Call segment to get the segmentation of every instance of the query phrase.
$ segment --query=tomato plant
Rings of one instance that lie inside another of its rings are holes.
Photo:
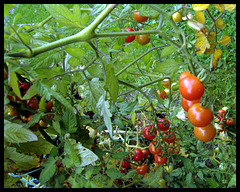
[[[233,125],[234,123],[234,119],[233,118],[229,118],[226,120],[226,124],[229,126]]]
[[[158,164],[165,164],[167,161],[167,157],[162,157],[156,154],[155,153],[154,158],[155,162]]]
[[[128,168],[130,165],[131,164],[127,161],[123,161],[122,166],[122,168]]]
[[[169,173],[171,173],[173,171],[174,167],[172,164],[168,164],[170,165],[164,166],[164,169]]]
[[[147,158],[149,154],[149,153],[148,149],[143,149],[142,151],[144,159],[145,158]]]
[[[137,172],[142,175],[145,175],[143,174],[147,173],[148,169],[147,165],[143,164],[139,166],[137,166]]]
[[[180,22],[182,19],[182,14],[178,12],[175,12],[172,16],[173,21],[176,22]]]
[[[47,112],[51,111],[51,110],[53,106],[53,102],[51,100],[47,102],[45,106],[47,111]]]
[[[161,179],[158,181],[159,187],[160,188],[164,188],[166,186],[166,182],[165,179]]]
[[[156,154],[160,154],[162,151],[162,147],[159,145],[156,149],[156,141],[152,141],[149,145],[149,150],[151,154],[155,155]]]
[[[176,136],[175,133],[172,132],[172,131],[168,131],[163,134],[164,140],[164,141],[168,143],[172,143],[176,140]]]
[[[208,124],[207,126],[201,127],[194,127],[194,134],[197,139],[201,141],[206,142],[210,141],[215,137],[216,133],[216,129],[213,124]]]
[[[36,110],[38,106],[38,100],[34,97],[30,98],[32,99],[27,100],[26,105],[31,108],[31,109]]]
[[[179,154],[180,150],[180,145],[176,143],[170,143],[169,146],[168,151],[172,154]]]
[[[135,40],[135,36],[127,36],[127,38],[125,40],[126,43],[129,43]],[[134,31],[132,28],[125,28],[125,30],[129,32]]]
[[[160,98],[165,99],[167,95],[165,91],[166,90],[162,90],[162,91],[161,93],[158,89],[157,92],[160,97]]]
[[[153,132],[155,135],[154,135],[149,132],[151,130],[152,126],[153,125],[147,125],[143,130],[143,134],[145,138],[149,140],[153,140],[156,136],[154,136],[157,134],[157,131],[155,127],[153,128]]]
[[[207,126],[211,122],[213,118],[213,114],[211,110],[207,107],[202,107],[200,103],[195,103],[189,108],[188,113],[188,119],[191,124],[198,127],[202,127]]]
[[[164,118],[162,118],[158,120],[158,126],[159,130],[163,131],[167,131],[168,130],[170,125],[169,121]]]
[[[140,22],[145,22],[148,18],[148,17],[140,15],[139,12],[134,12],[133,17],[136,21],[142,23]]]
[[[142,45],[145,45],[149,43],[150,42],[150,38],[148,38],[149,34],[145,34],[147,35],[137,35],[136,38],[138,43]]]

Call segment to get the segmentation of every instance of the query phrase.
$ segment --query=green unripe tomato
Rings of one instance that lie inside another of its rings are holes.
[[[227,168],[227,166],[222,163],[219,165],[220,172],[221,171],[225,171]]]
[[[171,163],[169,166],[164,166],[164,169],[169,173],[171,173],[173,171],[174,167]]]
[[[179,90],[179,84],[175,82],[173,84],[172,82],[171,88],[174,92],[175,91]]]
[[[156,13],[152,15],[151,14],[150,19],[157,19],[159,17],[160,13]]]
[[[166,185],[166,183],[164,179],[160,179],[158,183],[159,185],[158,189],[159,188],[164,188]]]

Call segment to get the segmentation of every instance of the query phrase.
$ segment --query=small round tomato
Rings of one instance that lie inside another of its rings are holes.
[[[53,103],[50,99],[50,101],[45,104],[45,106],[48,113],[52,108],[53,106]]]
[[[29,84],[25,82],[23,83],[19,86],[19,89],[24,89],[25,90],[29,89]]]
[[[122,168],[128,168],[130,165],[131,164],[127,161],[123,161],[122,166]]]
[[[169,121],[164,118],[160,118],[162,119],[159,119],[158,124],[159,129],[162,131],[167,131],[169,129],[169,125],[170,125]]]
[[[193,100],[200,99],[204,93],[204,87],[202,83],[203,82],[200,82],[196,76],[192,75],[188,75],[182,79],[179,83],[179,88],[181,96],[188,100]]]
[[[6,114],[10,115],[17,115],[19,114],[15,111],[11,111]]]
[[[147,165],[143,164],[139,166],[137,166],[137,172],[140,174],[145,175],[143,174],[147,173],[148,169]]]
[[[142,149],[135,149],[134,153],[136,154],[133,156],[133,159],[136,161],[141,161],[143,158],[143,154],[141,150]]]
[[[176,143],[170,143],[170,144],[168,149],[171,154],[179,154],[180,150],[180,145]]]
[[[150,38],[148,38],[149,34],[145,34],[147,35],[138,35],[136,36],[137,40],[138,43],[142,45],[145,45],[149,43],[150,42]]]
[[[146,149],[143,149],[142,151],[144,159],[145,158],[149,155],[149,151]]]
[[[170,165],[166,166],[164,166],[164,169],[169,173],[171,173],[173,171],[174,167],[171,163]]]
[[[226,124],[229,126],[233,125],[234,121],[234,119],[232,118],[230,118],[226,120]]]
[[[150,129],[151,129],[152,125],[147,125],[143,130],[143,134],[145,138],[149,140],[153,140],[156,136],[152,134],[149,133]],[[157,135],[157,131],[155,127],[153,129],[153,133]]]
[[[220,171],[226,171],[227,167],[227,166],[222,163],[219,165],[219,166]]]
[[[186,71],[184,72],[179,76],[179,84],[180,82],[180,81],[186,77],[187,76],[192,74],[188,71]]]
[[[159,187],[160,188],[164,188],[166,186],[166,182],[165,179],[161,179],[158,181]]]
[[[188,100],[182,97],[182,103],[181,101],[182,107],[187,113],[188,111],[188,110],[192,105],[196,103],[200,103],[200,99],[194,100]]]
[[[222,109],[221,108],[218,112],[219,114],[220,115],[216,117],[219,119],[220,122],[226,115],[226,111]]]
[[[133,18],[138,22],[144,22],[149,18],[145,16],[142,16],[138,13],[140,12],[134,12]]]
[[[207,126],[201,127],[194,127],[194,134],[197,139],[203,142],[208,142],[212,140],[215,136],[216,134],[216,130],[214,126],[212,125],[214,124],[208,124]]]
[[[159,90],[157,90],[157,92],[160,97],[160,98],[165,99],[167,95],[166,94],[165,90],[162,90],[161,94]]]
[[[32,99],[27,100],[26,105],[31,108],[31,109],[36,110],[38,105],[38,100],[34,97],[30,98]]]
[[[156,154],[161,154],[162,150],[162,146],[158,146],[158,148],[154,147],[156,146],[156,141],[152,141],[149,145],[149,149],[150,153],[155,155]]]
[[[188,119],[191,124],[197,127],[202,127],[207,126],[211,122],[213,118],[213,114],[211,110],[207,107],[206,108],[202,107],[200,103],[195,103],[189,108],[188,113]]]
[[[162,83],[164,87],[169,87],[169,79],[164,79]],[[172,83],[172,80],[171,81]]]
[[[169,131],[165,132],[163,136],[165,141],[165,142],[169,143],[173,143],[176,139],[176,137],[175,133],[172,132],[172,131]]]
[[[175,12],[172,16],[173,21],[176,22],[180,22],[182,19],[182,14],[178,12]]]
[[[129,43],[135,40],[135,36],[127,36],[127,38],[125,40],[126,43]],[[125,28],[125,30],[129,32],[134,31],[132,28]]]
[[[154,157],[155,162],[158,164],[165,164],[167,160],[167,157],[160,157],[159,155],[155,154]]]
[[[143,156],[143,154],[142,150],[137,148],[136,150],[135,148],[135,152],[134,150],[135,155],[139,155]]]

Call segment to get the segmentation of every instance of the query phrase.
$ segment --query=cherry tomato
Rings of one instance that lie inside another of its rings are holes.
[[[8,115],[17,115],[19,114],[15,111],[11,111],[6,114]]]
[[[165,141],[165,142],[169,143],[173,143],[176,139],[176,137],[175,133],[172,132],[172,131],[169,131],[165,132],[163,136]]]
[[[216,117],[219,119],[220,122],[226,115],[226,111],[222,109],[221,108],[218,112],[219,114],[220,115]]]
[[[203,82],[200,82],[196,76],[192,75],[188,75],[182,79],[179,83],[179,88],[181,96],[188,100],[193,100],[200,99],[204,93],[204,87],[202,83]]]
[[[219,165],[219,166],[220,171],[226,171],[227,167],[227,166],[222,163]]]
[[[147,35],[138,35],[136,36],[137,40],[138,43],[142,45],[145,45],[150,42],[150,38],[148,38],[149,34],[145,34]]]
[[[182,97],[182,102],[181,103],[183,108],[187,113],[189,108],[190,107],[194,104],[196,103],[200,103],[200,99],[194,100],[188,100]]]
[[[131,164],[127,161],[123,161],[122,166],[122,168],[128,168],[130,165]]]
[[[19,86],[19,89],[24,89],[25,90],[29,89],[29,87],[28,83],[25,82],[23,83]]]
[[[164,79],[162,83],[164,85],[162,86],[169,87],[169,79]],[[172,83],[172,80],[171,81]]]
[[[141,150],[139,149],[135,149],[134,153],[136,154],[133,156],[133,159],[136,161],[141,161],[143,158],[143,154]]]
[[[26,105],[31,108],[31,109],[36,110],[38,105],[38,100],[34,97],[30,98],[32,99],[27,100]]]
[[[165,164],[167,160],[167,157],[160,157],[159,155],[155,154],[154,157],[155,162],[159,164]]]
[[[149,18],[145,16],[142,16],[138,13],[140,12],[134,12],[133,18],[138,22],[144,22]]]
[[[134,153],[137,155],[139,155],[143,156],[143,154],[142,150],[137,148],[138,149],[135,149]]]
[[[214,124],[208,124],[207,126],[201,127],[194,127],[194,134],[197,139],[203,142],[207,142],[212,140],[215,136],[216,134],[216,130],[214,126],[212,125]]]
[[[144,159],[145,158],[149,155],[149,151],[146,149],[143,149],[142,151]]]
[[[23,101],[17,96],[15,96],[15,99],[18,101]]]
[[[127,36],[127,39],[126,37],[125,42],[129,43],[135,40],[135,36]],[[132,28],[125,28],[125,30],[129,32],[134,31]]]
[[[139,166],[137,166],[137,171],[138,173],[143,175],[143,174],[147,173],[148,169],[147,165],[143,164]]]
[[[162,90],[161,94],[159,90],[157,90],[157,92],[160,97],[160,98],[165,99],[167,95],[166,94],[165,90]]]
[[[234,119],[232,118],[230,118],[226,120],[226,124],[229,126],[233,125],[234,121]]]
[[[7,95],[7,98],[11,101],[13,101],[13,96]]]
[[[156,146],[156,141],[152,141],[149,145],[149,149],[150,153],[155,155],[156,154],[161,154],[162,150],[162,146],[158,146],[158,148],[154,147]]]
[[[159,186],[159,188],[164,188],[166,185],[166,181],[164,179],[160,179],[158,182]]]
[[[180,81],[186,77],[187,76],[192,74],[188,71],[186,71],[184,72],[179,76],[179,84],[180,82]]]
[[[213,118],[213,114],[211,110],[207,107],[206,108],[202,107],[200,103],[195,103],[189,108],[188,113],[188,119],[191,124],[197,127],[202,127],[207,126],[211,122]]]
[[[176,143],[170,143],[170,144],[168,149],[171,154],[179,154],[180,150],[180,145]]]
[[[40,124],[36,123],[35,122],[34,126],[33,126],[29,128],[33,131],[37,131],[38,129],[38,125]],[[31,121],[32,119],[32,115],[31,113],[28,117],[27,122]]]
[[[175,12],[172,16],[173,21],[176,22],[180,22],[182,19],[182,14],[178,12]]]
[[[48,113],[52,108],[53,106],[53,103],[50,99],[50,101],[46,103],[45,107],[46,107]]]
[[[171,173],[173,171],[174,167],[171,163],[170,165],[166,166],[164,166],[164,169],[169,173]]]
[[[149,140],[153,140],[155,137],[155,135],[149,133],[150,129],[151,129],[152,125],[147,125],[143,130],[143,134],[145,138]],[[154,126],[153,133],[157,135],[157,131],[155,127]]]
[[[164,118],[160,118],[162,119],[159,119],[158,124],[159,129],[162,131],[167,131],[169,129],[169,125],[170,125],[169,121]]]

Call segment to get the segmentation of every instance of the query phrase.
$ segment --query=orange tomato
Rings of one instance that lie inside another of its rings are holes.
[[[142,16],[138,13],[140,12],[134,12],[133,18],[138,22],[144,22],[149,18],[145,16]]]
[[[216,133],[216,128],[212,125],[214,124],[208,124],[207,126],[203,127],[194,127],[194,134],[197,139],[203,142],[208,142],[210,141],[215,137]]]
[[[188,111],[188,110],[192,105],[196,103],[200,103],[200,99],[194,100],[188,100],[184,98],[182,98],[182,103],[181,101],[182,107],[187,113]]]

